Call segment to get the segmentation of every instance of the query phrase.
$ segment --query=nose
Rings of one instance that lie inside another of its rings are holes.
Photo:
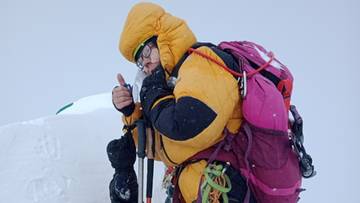
[[[146,73],[147,73],[149,69],[149,65],[151,64],[151,60],[150,60],[147,58],[143,60],[143,65],[144,69],[142,70]]]

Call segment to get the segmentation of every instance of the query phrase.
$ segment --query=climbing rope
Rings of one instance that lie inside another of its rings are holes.
[[[228,203],[228,197],[227,193],[232,189],[230,178],[225,174],[225,172],[227,168],[220,164],[209,164],[205,169],[203,178],[203,182],[201,186],[202,194],[202,203],[220,203],[220,198],[222,198],[222,203]]]

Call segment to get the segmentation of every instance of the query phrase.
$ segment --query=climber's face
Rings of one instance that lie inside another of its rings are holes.
[[[152,71],[159,65],[160,65],[160,60],[159,51],[157,47],[153,42],[148,42],[144,47],[141,53],[140,52],[140,56],[136,62],[136,64],[139,68],[139,69],[147,74],[151,74]]]

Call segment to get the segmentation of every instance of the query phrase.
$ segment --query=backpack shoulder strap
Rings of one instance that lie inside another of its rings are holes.
[[[236,62],[236,61],[232,55],[222,50],[215,45],[211,43],[205,42],[198,42],[191,46],[191,48],[196,49],[200,47],[205,46],[211,48],[224,62],[226,66],[235,71],[240,71],[239,66]],[[183,63],[189,55],[189,52],[186,52],[180,59],[176,65],[175,65],[171,74],[170,73],[170,77],[174,77],[177,78],[180,68]]]
[[[216,46],[210,48],[224,61],[224,62],[226,66],[232,70],[237,72],[241,72],[240,66],[239,65],[233,56],[233,55],[230,54]]]

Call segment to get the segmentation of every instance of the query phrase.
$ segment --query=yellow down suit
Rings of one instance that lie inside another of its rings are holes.
[[[219,142],[223,137],[223,131],[225,127],[231,132],[237,132],[241,124],[240,100],[237,81],[232,75],[214,63],[196,54],[190,54],[182,64],[179,70],[177,81],[172,95],[159,99],[152,107],[158,114],[158,120],[153,124],[155,131],[156,158],[168,166],[180,164],[199,152]],[[153,36],[157,36],[157,45],[159,49],[161,65],[170,74],[174,67],[193,44],[197,42],[196,38],[184,20],[171,15],[159,6],[151,3],[138,3],[130,10],[121,35],[119,46],[120,51],[127,60],[134,62],[134,52],[140,44]],[[201,161],[186,166],[179,178],[179,188],[186,202],[196,201],[198,187],[206,162]],[[196,49],[224,64],[223,60],[209,47],[203,46]],[[137,103],[134,113],[124,119],[125,124],[130,124],[141,117],[141,109]],[[136,128],[133,133],[135,141],[137,142]]]

